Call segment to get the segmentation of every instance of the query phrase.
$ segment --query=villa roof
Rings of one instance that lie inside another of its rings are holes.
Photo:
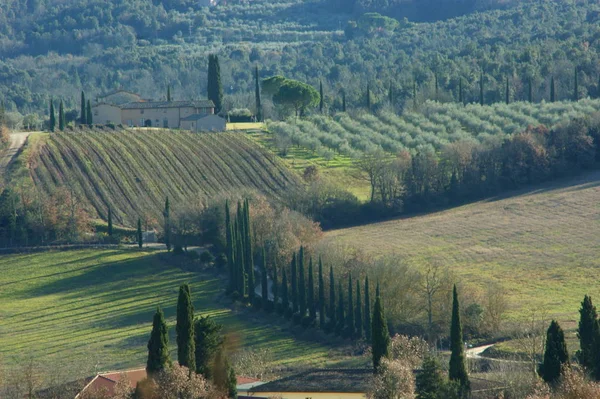
[[[121,109],[140,109],[163,108],[180,108],[184,107],[203,108],[214,108],[214,103],[210,100],[199,100],[195,101],[155,101],[133,102],[122,104],[120,106]]]

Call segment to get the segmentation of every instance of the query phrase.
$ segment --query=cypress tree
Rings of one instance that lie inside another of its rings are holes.
[[[292,258],[291,267],[291,296],[293,314],[294,313],[298,312],[298,290],[296,259],[296,253],[294,253]]]
[[[574,89],[573,100],[578,102],[579,98],[578,79],[578,71],[577,67],[575,67],[574,74]]]
[[[164,319],[164,315],[159,306],[153,318],[153,325],[151,335],[147,346],[148,350],[148,356],[146,368],[147,373],[151,377],[155,374],[171,366],[171,361],[169,356],[168,341],[168,330]]]
[[[219,60],[217,55],[211,54],[209,57],[208,73],[207,94],[208,99],[213,101],[215,108],[215,114],[221,112],[222,108],[223,94],[223,90],[221,80]]]
[[[554,319],[548,327],[543,362],[540,366],[540,375],[546,382],[551,383],[557,382],[560,376],[563,365],[568,364],[569,358],[567,349],[564,337],[564,333],[559,324]]]
[[[226,252],[229,278],[228,293],[232,293],[235,289],[235,276],[233,235],[232,225],[229,205],[229,201],[226,200],[225,207],[225,218],[226,240]]]
[[[320,81],[319,84],[319,93],[320,97],[319,106],[319,110],[321,114],[323,113],[324,103],[323,88],[322,81]]]
[[[298,294],[299,312],[302,318],[306,315],[307,308],[306,297],[306,291],[307,293],[306,285],[304,267],[304,248],[301,246],[298,258]]]
[[[63,132],[66,126],[66,122],[64,108],[63,100],[61,100],[59,104],[59,130]]]
[[[50,103],[50,107],[49,114],[50,112],[49,119],[49,127],[51,132],[54,132],[56,127],[56,120],[54,107],[53,100],[51,97]]]
[[[453,294],[453,298],[452,317],[450,337],[451,355],[449,365],[449,379],[458,382],[464,395],[470,391],[470,384],[465,363],[465,357],[464,344],[460,316],[459,303],[456,285],[454,285]]]
[[[355,316],[353,296],[353,288],[352,277],[350,273],[348,279],[348,308],[346,316],[346,336],[349,338],[354,337],[355,333]]]
[[[242,207],[240,202],[238,200],[236,215],[235,231],[236,253],[235,257],[236,261],[237,289],[243,301],[246,295],[246,279],[245,264],[244,257],[245,259],[244,226],[244,218],[242,214]]]
[[[446,382],[443,377],[441,366],[435,358],[431,356],[426,356],[423,361],[422,366],[422,371],[416,375],[416,387],[415,391],[417,399],[440,399],[444,398]]]
[[[532,79],[531,76],[528,80],[528,100],[531,104],[533,101],[533,88]]]
[[[439,84],[437,72],[435,75],[434,73],[435,85],[435,101],[439,101]]]
[[[580,364],[588,370],[593,370],[594,366],[594,361],[595,355],[594,350],[595,328],[595,324],[597,323],[598,315],[595,306],[594,307],[590,296],[585,295],[580,308],[580,319],[577,334],[580,344],[580,349],[577,354]]]
[[[266,253],[263,247],[262,253],[262,257],[263,263],[262,261],[261,280],[261,287],[262,305],[263,309],[267,310],[269,300],[268,293],[268,289],[267,266]]]
[[[140,248],[140,250],[143,246],[143,236],[142,229],[141,218],[138,218],[137,227],[137,234],[138,248]]]
[[[278,278],[277,267],[278,266],[274,265],[273,266],[272,291],[273,297],[273,300],[276,307],[279,301],[279,288],[278,283],[279,285]]]
[[[416,81],[417,80],[413,81],[413,106],[416,110],[417,106],[417,85]]]
[[[590,371],[591,371],[592,376],[596,381],[600,381],[600,321],[596,320],[593,326],[593,342],[592,346],[593,358],[593,364]]]
[[[392,82],[390,81],[388,92],[388,100],[390,105],[393,106],[394,104],[394,96]]]
[[[308,295],[307,300],[308,310],[309,316],[312,321],[316,320],[316,309],[314,295],[314,279],[313,264],[312,257],[309,261],[308,276]]]
[[[171,247],[171,240],[170,217],[170,206],[169,197],[167,196],[166,198],[165,205],[163,213],[165,225],[164,238],[167,249],[170,253]]]
[[[248,291],[248,297],[251,304],[255,303],[254,302],[255,294],[255,285],[254,270],[253,253],[251,233],[251,226],[249,212],[249,201],[246,199],[244,203],[244,223],[245,247],[244,258],[246,261],[246,265],[245,270],[247,275]]]
[[[331,333],[335,330],[337,324],[336,320],[335,291],[335,286],[334,275],[332,266],[330,266],[329,281],[330,286],[329,291],[329,311],[328,313],[330,321],[329,322]]]
[[[87,100],[86,119],[86,123],[90,126],[94,125],[93,124],[93,119],[91,103],[89,99]]]
[[[371,111],[371,101],[370,90],[370,86],[371,85],[367,84],[366,95],[366,102],[367,110]]]
[[[319,304],[319,326],[321,329],[325,329],[325,293],[324,288],[323,267],[321,257],[319,257],[319,268],[318,272],[319,296],[318,302]]]
[[[169,84],[167,87],[167,102],[171,102],[171,87]]]
[[[390,339],[382,302],[380,295],[377,294],[373,311],[373,316],[371,329],[372,331],[372,353],[374,372],[378,371],[381,359],[388,356],[389,352]]]
[[[80,124],[82,125],[86,125],[87,123],[87,116],[86,105],[85,94],[83,90],[81,92],[81,100],[80,109],[81,107],[80,114]]]
[[[346,112],[346,96],[344,91],[342,91],[342,112]]]
[[[510,95],[509,80],[507,76],[506,81],[506,87],[505,100],[506,104],[509,104],[510,102]]]
[[[355,319],[355,338],[359,339],[363,337],[363,328],[362,307],[360,285],[358,278],[356,284],[356,296]]]
[[[235,371],[233,367],[227,361],[226,365],[227,375],[228,375],[226,389],[228,399],[229,398],[233,399],[237,399],[238,397],[237,386],[237,379]]]
[[[462,76],[459,80],[459,103],[463,104],[464,106],[463,89],[463,81]]]
[[[113,235],[113,228],[112,215],[112,211],[110,207],[108,209],[108,233],[109,237],[112,237]]]
[[[287,276],[285,268],[283,268],[282,273],[281,293],[282,301],[282,308],[285,313],[289,308],[288,287],[287,280]]]
[[[255,97],[256,113],[257,121],[261,123],[263,119],[262,110],[261,98],[260,89],[259,79],[258,66],[255,66]]]
[[[337,318],[337,322],[335,330],[336,335],[341,335],[344,330],[345,326],[345,319],[344,302],[342,285],[340,280],[338,283],[338,291],[339,295],[338,299]]]
[[[485,101],[484,100],[484,76],[483,72],[481,72],[480,77],[480,105],[482,105],[483,106]]]
[[[365,335],[367,342],[371,342],[371,309],[370,305],[369,282],[368,275],[365,279],[365,285],[364,289],[365,293],[364,306],[364,329]]]
[[[222,325],[215,323],[212,318],[206,316],[202,316],[196,319],[194,327],[194,341],[195,345],[196,373],[203,375],[208,380],[212,379],[213,375],[213,361],[217,353],[221,348],[223,344],[222,329]]]
[[[550,101],[555,103],[556,99],[555,80],[552,76],[551,80],[550,97]]]
[[[194,309],[191,297],[190,289],[188,284],[182,284],[179,290],[179,294],[177,306],[177,312],[176,333],[178,360],[179,364],[192,370],[196,370],[195,357],[194,318]]]
[[[376,289],[376,297],[380,296],[380,286],[379,282],[377,282]]]

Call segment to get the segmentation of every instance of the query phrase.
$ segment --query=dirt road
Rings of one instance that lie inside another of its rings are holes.
[[[20,149],[25,143],[30,132],[24,132],[20,133],[12,133],[10,136],[10,144],[8,148],[0,153],[0,176],[3,176],[7,167],[8,167],[15,156]]]

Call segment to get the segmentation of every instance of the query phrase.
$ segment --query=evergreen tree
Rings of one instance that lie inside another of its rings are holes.
[[[548,328],[543,362],[540,366],[539,375],[548,383],[553,383],[557,382],[561,374],[561,370],[564,364],[568,364],[569,360],[569,357],[564,337],[564,333],[559,324],[553,320]]]
[[[554,75],[551,79],[550,97],[550,101],[553,102],[557,101],[556,100],[556,93],[555,84],[555,80]]]
[[[359,339],[363,337],[363,328],[362,307],[360,285],[358,278],[356,284],[356,296],[355,319],[355,337]]]
[[[319,93],[320,97],[319,104],[319,110],[321,114],[323,113],[324,105],[324,101],[323,88],[322,81],[320,81],[319,84]]]
[[[313,264],[312,257],[309,261],[308,276],[308,285],[307,300],[308,310],[309,316],[312,321],[316,320],[316,309],[314,297],[314,279]]]
[[[379,296],[380,296],[380,286],[379,282],[377,282],[376,289],[376,297]]]
[[[371,308],[370,304],[369,283],[368,275],[365,279],[365,284],[364,291],[365,289],[364,322],[364,329],[365,335],[367,342],[371,343]]]
[[[462,76],[459,80],[459,103],[463,104],[464,106],[463,89],[463,81]]]
[[[377,372],[382,358],[387,357],[389,353],[390,338],[382,302],[381,296],[377,294],[374,307],[371,330],[372,330],[372,354],[374,371]]]
[[[580,364],[588,370],[592,370],[594,367],[594,360],[595,356],[594,351],[594,343],[595,325],[598,319],[598,315],[595,307],[592,303],[591,297],[585,294],[580,310],[580,318],[577,335],[580,343],[580,349],[577,354]]]
[[[416,375],[416,389],[415,391],[417,399],[446,399],[444,390],[444,386],[447,385],[445,379],[443,378],[441,366],[435,358],[431,356],[428,356],[424,358],[422,365],[422,371]]]
[[[234,258],[236,263],[235,269],[236,269],[237,284],[236,288],[239,294],[242,299],[246,298],[247,292],[246,293],[247,283],[245,255],[245,236],[244,234],[245,230],[244,223],[245,225],[245,220],[241,203],[238,201],[234,233],[234,241],[236,246],[235,250],[236,250]]]
[[[213,378],[213,362],[217,353],[221,348],[223,344],[222,329],[222,325],[216,323],[208,316],[196,318],[194,329],[195,353],[196,368],[195,366],[195,372],[202,375],[209,380]]]
[[[268,289],[267,266],[266,253],[263,247],[262,253],[262,257],[263,263],[262,261],[261,280],[261,287],[262,305],[263,309],[267,310],[269,300],[268,293]]]
[[[167,87],[167,102],[171,102],[171,87],[169,84]]]
[[[481,72],[480,77],[480,105],[482,105],[483,106],[485,102],[484,95],[484,76],[483,72]]]
[[[291,294],[292,310],[294,314],[298,312],[298,289],[296,259],[296,254],[294,253],[292,258],[291,267]]]
[[[194,309],[191,297],[190,289],[188,284],[182,284],[179,289],[179,295],[177,305],[177,312],[176,333],[178,360],[179,364],[192,370],[196,370],[195,357],[194,316]]]
[[[417,80],[413,81],[413,108],[416,109],[418,104],[417,103],[417,85],[416,81]]]
[[[263,119],[261,99],[260,86],[258,68],[258,66],[255,66],[255,97],[256,113],[256,117],[258,122],[262,122]]]
[[[148,356],[146,368],[147,373],[151,377],[157,373],[171,366],[171,361],[169,356],[168,341],[168,330],[164,319],[164,315],[159,306],[153,318],[153,325],[151,335],[147,346],[148,350]]]
[[[86,117],[86,123],[90,126],[94,125],[93,124],[93,118],[92,111],[91,102],[88,98],[87,102]]]
[[[51,132],[54,132],[56,127],[56,120],[54,107],[53,100],[51,97],[50,101],[49,120],[49,128]]]
[[[215,108],[215,114],[220,113],[222,109],[223,95],[223,91],[221,79],[219,60],[217,55],[211,54],[209,57],[208,72],[207,95],[208,99],[213,101]]]
[[[319,326],[321,329],[325,329],[325,294],[324,287],[323,268],[322,261],[319,256],[319,269],[318,271],[319,297],[318,301],[319,305]]]
[[[355,333],[355,316],[353,296],[353,288],[352,277],[349,273],[348,280],[348,304],[347,302],[348,307],[346,317],[346,336],[349,338],[354,337]]]
[[[80,107],[81,105],[80,118],[80,124],[82,125],[86,125],[87,123],[87,116],[86,105],[85,94],[83,90],[81,92],[81,102]]]
[[[533,103],[533,88],[532,79],[531,76],[528,80],[528,101],[531,103]]]
[[[304,248],[301,246],[298,258],[298,294],[299,312],[302,318],[306,315],[307,308],[306,297],[306,293],[307,293],[305,277],[304,264]]]
[[[234,247],[233,240],[233,231],[229,205],[229,201],[226,199],[225,208],[225,218],[226,240],[226,252],[229,278],[228,293],[231,293],[235,291],[235,286],[236,282],[235,273]]]
[[[591,371],[592,376],[596,381],[600,381],[600,321],[596,320],[593,326],[593,341],[592,346],[593,360],[592,358],[593,364],[590,371]]]
[[[388,92],[388,99],[390,106],[392,106],[393,108],[394,102],[394,96],[392,82],[390,81]]]
[[[226,391],[228,396],[227,397],[231,399],[237,399],[238,397],[237,386],[237,379],[236,374],[234,368],[227,363],[227,367],[226,368],[228,371],[228,378],[227,382]]]
[[[370,86],[371,85],[367,84],[366,95],[366,104],[367,110],[371,111],[371,99],[370,90]]]
[[[289,308],[288,287],[287,280],[287,276],[285,268],[282,271],[281,295],[282,299],[282,307],[284,312],[286,312]]]
[[[109,237],[112,237],[113,235],[113,228],[112,215],[112,211],[110,207],[108,209],[108,233]]]
[[[137,235],[138,247],[141,249],[143,246],[143,238],[142,229],[141,218],[138,218],[137,227]]]
[[[329,320],[330,326],[330,330],[332,333],[335,329],[337,324],[336,320],[335,291],[335,286],[334,275],[332,266],[330,266],[329,281],[330,288],[329,289],[329,311],[328,313],[330,321]]]
[[[341,335],[345,328],[345,319],[344,300],[342,287],[341,280],[338,283],[338,291],[339,295],[338,300],[337,318],[337,322],[335,330],[336,335]]]
[[[279,293],[280,295],[278,277],[277,267],[278,266],[274,265],[273,266],[272,291],[273,297],[273,300],[276,307],[279,302]]]
[[[255,293],[254,265],[253,258],[253,252],[251,232],[251,226],[249,212],[250,214],[249,205],[249,201],[246,199],[244,203],[244,208],[243,212],[244,216],[244,241],[245,245],[244,258],[246,262],[245,269],[246,274],[247,278],[248,289],[247,289],[249,301],[252,305],[254,303]]]
[[[506,85],[505,100],[506,104],[509,104],[510,102],[510,93],[509,80],[507,76],[506,81]]]
[[[461,392],[465,395],[470,391],[470,384],[465,362],[465,354],[463,337],[460,316],[459,303],[456,285],[455,284],[453,291],[453,301],[451,327],[450,338],[451,354],[449,366],[449,378],[453,381],[457,381],[461,388]]]
[[[344,91],[342,91],[342,112],[346,112],[346,96]]]
[[[66,126],[66,122],[64,108],[63,100],[61,100],[59,104],[59,130],[63,132]]]
[[[578,79],[578,69],[579,68],[575,67],[574,74],[574,89],[573,100],[578,102],[579,98]]]
[[[165,205],[163,213],[165,228],[164,235],[165,244],[169,253],[171,250],[171,239],[170,216],[170,206],[169,197],[167,196],[166,198]]]
[[[435,85],[435,101],[439,101],[439,84],[437,72],[435,75],[434,73]]]

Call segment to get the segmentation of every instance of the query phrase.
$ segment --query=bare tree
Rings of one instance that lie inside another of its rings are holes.
[[[505,289],[500,284],[490,284],[487,289],[485,297],[484,326],[487,331],[492,334],[496,334],[500,331],[503,317],[508,307],[508,302]]]
[[[530,371],[535,375],[537,375],[537,366],[542,356],[545,343],[545,330],[548,323],[547,311],[542,308],[535,308],[530,310],[527,321],[521,324],[522,328],[517,332],[517,338],[514,342],[519,352],[525,355],[527,360],[530,364]]]

